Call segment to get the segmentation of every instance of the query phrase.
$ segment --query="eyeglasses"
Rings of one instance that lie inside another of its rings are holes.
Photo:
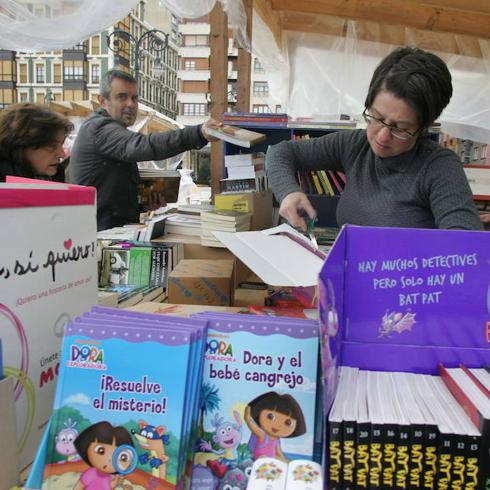
[[[367,124],[374,124],[377,128],[382,128],[386,127],[390,131],[391,135],[400,140],[406,141],[416,136],[420,130],[413,132],[390,125],[387,124],[382,120],[371,115],[367,113],[367,109],[365,109],[362,115],[365,120]]]

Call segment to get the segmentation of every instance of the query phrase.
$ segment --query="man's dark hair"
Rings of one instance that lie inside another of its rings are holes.
[[[35,149],[55,144],[57,134],[60,130],[64,131],[65,138],[73,129],[73,125],[68,119],[44,106],[28,103],[17,104],[12,105],[0,112],[0,160],[8,161],[17,164],[25,165],[23,153],[27,149]]]
[[[375,70],[373,75],[365,102],[365,107],[369,109],[379,92],[385,90],[406,102],[417,114],[420,129],[426,129],[437,119],[450,100],[453,92],[451,79],[451,75],[444,61],[434,54],[418,48],[408,47],[401,47],[392,52],[382,60]]]
[[[129,83],[136,83],[136,80],[131,74],[121,70],[113,69],[106,72],[101,78],[99,89],[99,92],[101,96],[107,99],[110,97],[111,84],[114,79],[120,79],[125,81]]]

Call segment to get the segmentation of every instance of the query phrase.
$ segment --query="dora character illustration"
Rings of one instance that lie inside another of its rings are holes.
[[[291,395],[287,394],[281,395],[275,392],[271,391],[258,396],[247,405],[244,418],[247,425],[252,433],[249,440],[248,446],[254,459],[266,456],[269,457],[274,457],[287,462],[287,458],[283,454],[280,445],[280,439],[285,438],[301,436],[306,432],[306,426],[303,414],[301,408],[295,399]]]
[[[130,472],[137,456],[131,437],[128,431],[122,426],[114,427],[109,422],[103,421],[91,426],[81,432],[74,442],[78,455],[91,467],[84,471],[73,490],[110,490],[118,487],[127,490],[132,489],[131,485],[123,484],[124,475]],[[116,452],[116,462],[114,457]]]

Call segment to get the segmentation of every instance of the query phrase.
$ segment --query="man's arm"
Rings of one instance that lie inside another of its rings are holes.
[[[99,124],[94,133],[95,145],[100,154],[114,160],[123,161],[130,163],[137,161],[152,160],[160,160],[168,158],[190,149],[198,149],[208,144],[202,133],[200,125],[146,135],[131,131],[108,117]]]

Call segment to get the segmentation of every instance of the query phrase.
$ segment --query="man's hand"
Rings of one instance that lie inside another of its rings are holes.
[[[312,219],[316,217],[316,212],[305,194],[301,192],[294,192],[289,194],[282,200],[279,211],[279,214],[286,219],[292,227],[301,229],[305,233],[307,230],[307,225],[304,218],[302,217],[305,213]]]
[[[484,214],[480,214],[480,219],[483,224],[485,230],[490,231],[490,213],[482,213]]]
[[[218,138],[216,138],[212,136],[207,133],[207,129],[210,128],[216,129],[223,126],[223,123],[219,122],[214,119],[210,118],[202,124],[201,129],[202,136],[208,141],[213,142],[218,141]]]

